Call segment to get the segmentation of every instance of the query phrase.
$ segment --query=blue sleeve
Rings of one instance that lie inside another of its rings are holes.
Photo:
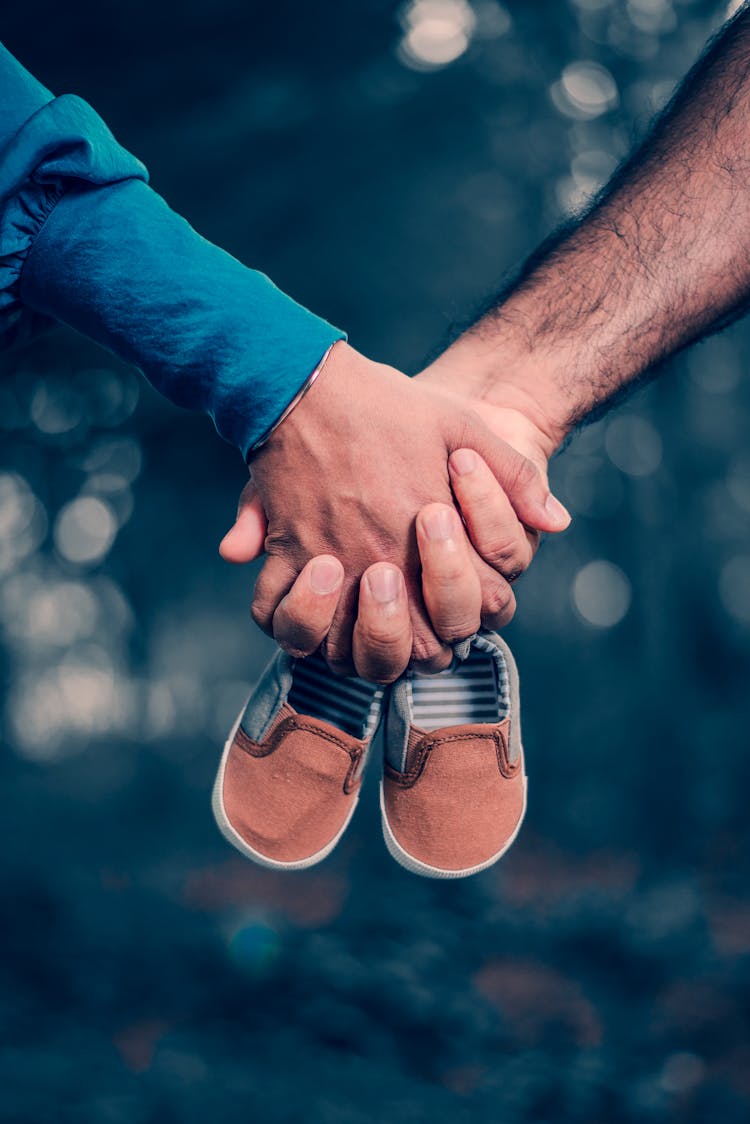
[[[283,411],[340,332],[281,293],[265,276],[248,268],[201,237],[148,186],[146,168],[119,145],[93,109],[73,95],[54,98],[0,46],[0,332],[7,334],[32,312],[65,321],[139,367],[150,381],[175,403],[209,413],[221,434],[245,453]]]

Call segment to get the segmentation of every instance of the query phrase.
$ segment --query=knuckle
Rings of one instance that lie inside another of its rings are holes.
[[[498,495],[501,495],[499,485],[493,479],[493,485],[481,484],[460,484],[457,491],[462,513],[467,520],[471,519],[475,522],[480,522],[492,517],[497,507]]]
[[[405,625],[390,626],[386,620],[382,622],[372,622],[365,628],[358,629],[357,633],[359,642],[363,647],[376,652],[390,655],[399,649],[403,644]]]
[[[534,485],[538,479],[538,471],[532,462],[523,456],[518,455],[511,466],[508,474],[507,489],[509,493],[526,490]]]
[[[432,566],[425,570],[425,584],[434,586],[441,589],[449,588],[454,586],[463,579],[470,567],[467,560],[451,554],[448,559],[437,566]]]
[[[441,646],[438,640],[434,637],[430,638],[422,634],[413,636],[412,652],[412,656],[415,661],[424,662],[433,658],[441,651]]]
[[[515,598],[506,604],[503,609],[493,613],[483,612],[482,617],[482,623],[484,627],[491,629],[499,629],[505,627],[513,618],[515,614],[516,606]]]
[[[424,634],[418,634],[413,637],[412,650],[412,659],[414,663],[431,668],[436,665],[445,654],[445,648],[436,636],[428,636]]]
[[[354,661],[358,674],[363,678],[373,682],[384,683],[391,682],[400,675],[409,659],[408,627],[388,628],[386,624],[374,624],[364,627],[358,622],[355,626],[353,649]]]
[[[485,585],[482,592],[482,612],[485,617],[504,618],[509,610],[512,617],[515,606],[515,598],[509,585],[504,581]]]
[[[468,620],[465,616],[454,622],[440,622],[440,627],[436,626],[440,637],[446,644],[452,645],[474,635],[478,630],[480,626],[480,615],[478,612],[475,617]]]
[[[390,683],[400,675],[408,662],[410,650],[410,623],[399,616],[391,618],[375,615],[370,619],[359,619],[355,625],[353,639],[353,649],[354,661],[358,674],[363,678],[376,683]]]
[[[527,558],[528,550],[517,539],[492,539],[481,542],[479,552],[486,563],[493,569],[500,572],[507,580],[514,580],[527,568],[528,562]]]
[[[496,614],[484,614],[482,622],[484,627],[491,630],[500,630],[509,624],[512,620],[515,614],[516,605],[514,601],[512,604],[508,605],[503,612]]]

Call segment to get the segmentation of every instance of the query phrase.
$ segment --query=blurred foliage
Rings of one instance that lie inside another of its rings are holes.
[[[522,669],[531,800],[525,831],[503,864],[466,884],[437,885],[410,877],[385,856],[372,790],[338,852],[321,869],[286,878],[253,868],[229,852],[210,821],[209,789],[223,735],[272,648],[249,621],[251,573],[228,570],[215,555],[245,475],[239,457],[212,436],[208,422],[175,411],[107,353],[60,329],[3,358],[0,380],[0,655],[6,860],[3,870],[1,1120],[87,1124],[187,1124],[208,1118],[335,1124],[420,1121],[745,1122],[750,1114],[748,1015],[750,935],[747,696],[750,661],[750,586],[747,328],[742,325],[694,350],[619,412],[582,433],[553,467],[556,487],[577,518],[563,540],[547,542],[519,589],[519,613],[509,633]],[[539,238],[604,181],[728,10],[701,0],[414,1],[398,7],[373,0],[318,5],[142,0],[123,5],[39,3],[3,11],[3,39],[52,89],[85,95],[151,169],[153,184],[201,230],[348,331],[358,348],[413,372]]]

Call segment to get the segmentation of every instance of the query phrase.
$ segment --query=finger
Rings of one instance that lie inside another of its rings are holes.
[[[449,667],[453,658],[453,650],[437,636],[430,622],[419,584],[411,587],[407,580],[407,591],[412,631],[412,649],[410,666],[422,674],[432,674]]]
[[[354,628],[352,642],[352,656],[357,673],[361,678],[380,683],[389,683],[399,677],[408,665],[412,646],[412,635],[409,609],[403,576],[398,568],[387,563],[376,563],[365,572],[360,582],[358,616]]]
[[[323,555],[312,559],[307,563],[287,594],[279,603],[273,615],[272,627],[274,637],[282,648],[296,658],[308,656],[318,648],[330,629],[338,602],[344,575],[342,563],[332,555]]]
[[[406,582],[406,591],[412,634],[411,665],[422,673],[433,673],[444,669],[450,665],[453,655],[452,650],[437,637],[432,629],[423,604],[420,587]],[[333,674],[347,676],[357,674],[353,656],[353,627],[351,622],[356,618],[359,594],[358,585],[345,580],[344,585],[332,626],[322,646],[323,653]]]
[[[412,629],[412,657],[409,665],[420,674],[433,674],[446,669],[451,665],[453,658],[452,649],[441,641],[430,626],[426,616],[411,605],[410,614]]]
[[[533,558],[533,549],[524,527],[519,521],[504,491],[482,458],[471,449],[463,448],[453,452],[448,460],[452,488],[475,550],[493,570],[512,582],[527,568]]]
[[[266,560],[256,580],[251,611],[255,623],[269,635],[273,635],[273,616],[280,602],[288,593],[298,576],[297,571],[281,557],[272,554]]]
[[[219,546],[219,553],[226,561],[237,564],[251,562],[263,553],[267,526],[265,514],[261,501],[254,484],[251,479],[242,491],[234,524],[224,537]]]
[[[417,539],[422,568],[422,593],[432,627],[436,635],[447,644],[452,644],[474,634],[480,626],[481,596],[480,583],[461,522],[455,509],[445,504],[434,503],[428,505],[419,512],[416,522]]]
[[[443,640],[453,643],[476,632],[480,623],[484,628],[498,630],[506,626],[514,616],[516,605],[514,594],[508,582],[483,561],[466,540],[460,523],[454,511],[446,505],[429,505],[419,513],[417,520],[417,532],[423,571],[423,594],[432,625]],[[454,534],[457,529],[460,534],[459,542],[463,548],[463,560],[456,564],[456,554],[449,550],[446,559],[441,558],[440,546],[436,547],[435,538],[440,532],[440,526],[433,531],[434,538],[429,537],[425,523],[437,510],[441,512],[446,507],[449,514],[445,524]]]
[[[331,627],[321,646],[321,650],[333,674],[344,676],[352,676],[357,674],[352,656],[353,626],[356,616],[359,593],[358,584],[345,577]]]
[[[530,528],[555,533],[563,530],[570,524],[570,515],[561,503],[551,494],[547,481],[536,465],[503,441],[496,438],[479,422],[470,418],[459,425],[460,439],[452,445],[451,452],[463,447],[470,447],[483,458],[505,492],[519,520]]]
[[[481,621],[483,628],[498,631],[505,627],[513,618],[516,608],[516,601],[513,590],[508,582],[488,566],[479,556],[475,555],[473,561],[480,585],[481,597]]]

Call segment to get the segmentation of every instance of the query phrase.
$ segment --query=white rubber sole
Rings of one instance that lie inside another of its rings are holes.
[[[524,821],[527,805],[527,778],[524,774],[523,803],[519,821],[510,838],[498,852],[483,862],[472,867],[456,870],[447,870],[429,865],[417,859],[404,849],[396,839],[389,823],[385,806],[383,780],[380,784],[380,799],[382,830],[387,849],[392,858],[407,870],[421,876],[436,879],[454,879],[468,877],[486,870],[499,860],[510,848],[517,838]]]
[[[226,742],[212,792],[212,811],[218,827],[225,839],[245,857],[266,868],[281,871],[291,871],[307,869],[321,862],[334,850],[347,828],[357,806],[359,795],[354,801],[345,821],[336,836],[323,848],[304,859],[287,862],[272,859],[251,847],[235,829],[228,818],[224,804],[223,794],[224,780],[227,760],[245,708],[243,707]]]

